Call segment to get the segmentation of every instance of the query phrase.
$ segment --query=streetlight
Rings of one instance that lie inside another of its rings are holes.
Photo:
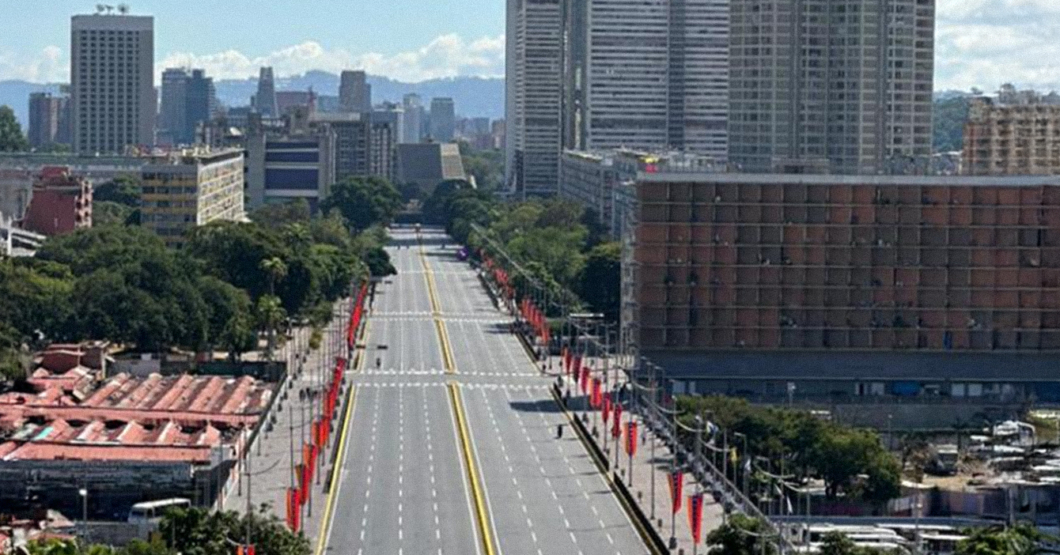
[[[88,534],[87,517],[87,512],[88,492],[87,488],[81,488],[77,491],[82,500],[82,534],[83,538],[87,538]]]

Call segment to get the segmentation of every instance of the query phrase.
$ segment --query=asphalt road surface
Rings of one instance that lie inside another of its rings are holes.
[[[394,228],[389,252],[398,274],[378,286],[366,334],[364,365],[351,371],[355,400],[329,516],[320,546],[332,554],[462,555],[635,554],[648,552],[634,527],[549,393],[550,378],[541,377],[516,338],[507,331],[510,318],[496,309],[472,268],[456,259],[456,246],[439,231],[425,230],[418,236],[412,229]],[[557,440],[556,429],[562,423],[565,434]]]

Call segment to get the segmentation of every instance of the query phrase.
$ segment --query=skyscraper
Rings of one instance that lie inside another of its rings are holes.
[[[407,94],[403,97],[404,119],[404,125],[403,142],[408,143],[418,143],[422,141],[423,117],[424,110],[421,97],[417,94]]]
[[[158,139],[160,143],[171,145],[180,144],[186,126],[187,108],[186,110],[187,98],[188,73],[183,68],[167,68],[162,72],[161,98],[158,122]]]
[[[154,61],[153,18],[149,16],[133,16],[120,14],[75,15],[71,21],[71,62],[72,106],[74,151],[82,153],[100,153],[121,152],[129,145],[153,145],[156,106],[153,82]]]
[[[554,194],[558,189],[560,151],[563,147],[562,102],[564,87],[564,4],[559,0],[508,0],[508,48],[506,64],[506,116],[508,138],[506,142],[507,176],[506,181],[512,193],[522,196]]]
[[[69,126],[69,98],[65,96],[54,96],[49,93],[40,92],[31,94],[29,98],[29,114],[28,139],[31,147],[38,148],[53,144],[68,144],[70,139]]]
[[[163,71],[162,80],[161,103],[159,129],[159,141],[168,144],[193,144],[196,139],[196,130],[200,122],[209,120],[216,106],[214,85],[212,78],[206,77],[203,70],[195,69],[188,73],[185,69],[171,68]]]
[[[455,132],[455,104],[452,98],[444,97],[432,98],[430,109],[430,134],[432,139],[436,142],[449,142],[453,140]]]
[[[931,155],[935,0],[731,0],[730,112],[729,159],[750,171],[798,170],[808,165],[838,173],[885,173],[897,165],[908,167],[910,160],[926,160]]]
[[[262,67],[260,70],[257,92],[254,98],[253,106],[259,114],[265,117],[278,117],[281,115],[277,107],[274,75],[272,67]]]
[[[371,95],[371,87],[367,82],[367,77],[365,71],[352,71],[348,70],[341,73],[339,95],[342,111],[350,113],[363,113],[370,112],[372,108]]]

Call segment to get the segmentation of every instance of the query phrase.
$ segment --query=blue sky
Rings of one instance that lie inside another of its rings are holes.
[[[156,16],[156,69],[174,65],[194,65],[221,79],[255,75],[259,65],[274,65],[280,76],[301,73],[313,68],[335,72],[344,68],[363,68],[374,74],[410,81],[458,75],[503,76],[504,0],[131,0],[133,13]],[[1060,0],[937,0],[936,89],[965,89],[975,86],[991,91],[1004,82],[1045,89],[1060,88]],[[68,30],[70,14],[91,12],[97,2],[65,0],[0,0],[5,13],[0,19],[0,80],[63,81],[68,73]]]
[[[411,80],[450,75],[495,75],[503,73],[504,0],[210,0],[128,0],[134,14],[155,16],[156,65],[172,62],[197,62],[221,78],[255,74],[252,65],[264,61],[274,64],[281,75],[317,68],[329,70],[360,65],[373,72]],[[4,13],[0,18],[0,79],[62,80],[68,73],[69,16],[93,12],[97,1],[47,0],[1,0]]]

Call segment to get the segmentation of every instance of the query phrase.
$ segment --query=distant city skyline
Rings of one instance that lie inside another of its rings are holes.
[[[501,77],[504,72],[504,3],[496,0],[464,0],[456,10],[451,5],[423,0],[399,0],[369,5],[331,0],[313,0],[307,3],[262,3],[236,0],[222,4],[191,0],[179,4],[154,0],[132,3],[132,13],[156,16],[156,83],[166,67],[198,67],[217,80],[256,77],[260,65],[274,66],[278,79],[316,69],[338,74],[342,69],[363,69],[372,75],[413,82],[442,77],[470,76]],[[1060,33],[1060,4],[1054,0],[938,0],[936,90],[981,88],[992,92],[1005,82],[1047,90],[1060,89],[1060,46],[1051,38]],[[69,15],[92,12],[95,4],[67,2],[43,3],[26,0],[8,0],[0,29],[0,80],[18,79],[38,83],[67,82],[69,70]],[[183,30],[195,28],[194,40]],[[268,27],[271,21],[284,21],[283,25]]]

